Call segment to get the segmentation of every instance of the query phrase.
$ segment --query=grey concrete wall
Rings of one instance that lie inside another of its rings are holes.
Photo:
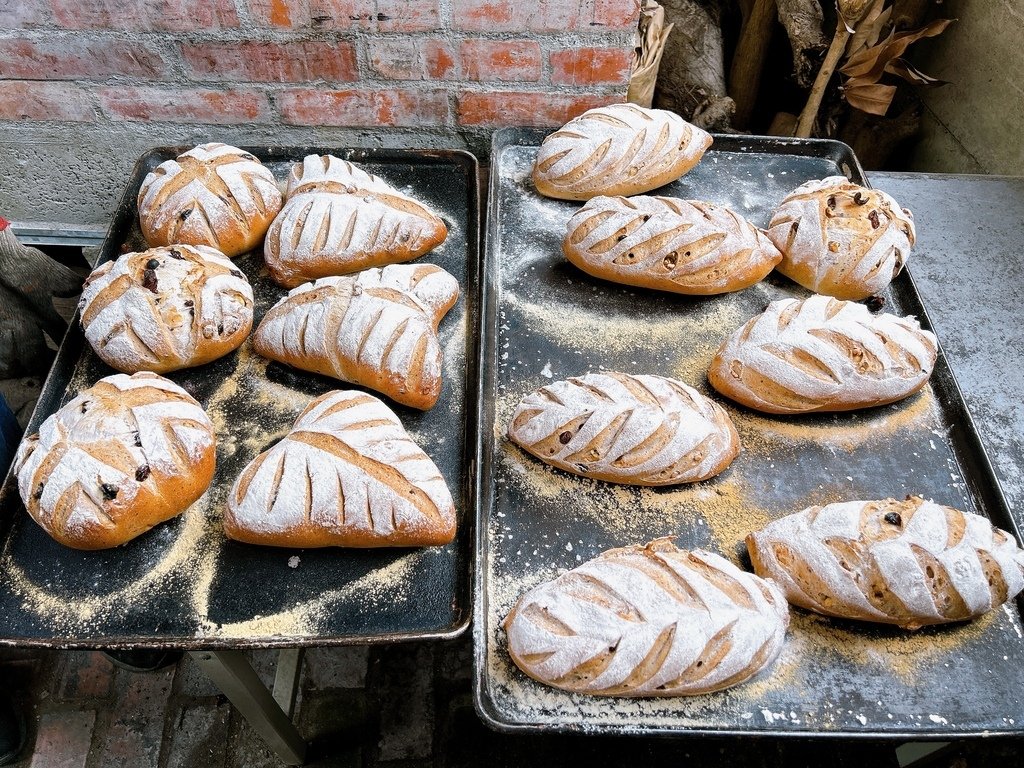
[[[959,19],[937,39],[918,43],[922,53],[915,59],[926,73],[951,82],[940,88],[923,92],[925,111],[922,122],[922,137],[911,158],[910,167],[922,171],[1024,175],[1024,0],[946,0],[939,9],[943,16]]]

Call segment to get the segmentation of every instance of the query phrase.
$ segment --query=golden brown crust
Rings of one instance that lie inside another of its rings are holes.
[[[645,108],[632,104],[615,104],[587,111],[544,139],[539,151],[533,172],[534,185],[541,195],[568,200],[586,200],[598,195],[632,195],[650,191],[676,180],[696,165],[712,142],[712,136],[669,111]]]
[[[729,209],[704,202],[665,197],[636,196],[631,198],[599,196],[591,199],[569,221],[562,251],[571,263],[591,275],[624,284],[690,295],[713,295],[744,289],[762,280],[783,257],[763,232]]]
[[[229,494],[224,517],[224,531],[229,538],[251,544],[307,548],[333,546],[352,547],[431,546],[448,544],[456,531],[455,507],[449,490],[437,467],[409,436],[395,414],[374,396],[356,391],[334,391],[315,399],[298,417],[290,433],[272,447],[258,456],[241,472]]]
[[[153,373],[138,373],[131,377],[121,374],[105,378],[81,393],[43,423],[38,434],[25,438],[14,463],[21,496],[31,517],[49,534],[64,546],[87,550],[109,548],[123,544],[156,525],[181,513],[205,492],[214,476],[216,444],[211,422],[196,401],[176,385]]]
[[[225,144],[207,143],[196,147],[173,160],[167,161],[146,176],[138,194],[139,219],[143,235],[150,246],[168,246],[177,244],[204,245],[215,248],[231,258],[258,247],[282,204],[282,197],[272,173],[252,155]]]

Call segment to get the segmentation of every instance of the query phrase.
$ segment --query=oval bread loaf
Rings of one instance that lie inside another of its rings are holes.
[[[594,276],[630,285],[691,295],[712,295],[744,289],[762,280],[783,257],[765,234],[729,209],[708,203],[665,197],[636,196],[631,198],[598,196],[588,201],[569,221],[562,248],[566,258],[577,267]]]
[[[569,472],[596,479],[619,483],[654,486],[694,482],[711,477],[723,471],[740,452],[739,436],[723,408],[680,381],[659,376],[606,372],[592,373],[547,385],[528,395],[517,407],[508,426],[508,438],[546,463]]]
[[[42,423],[39,432],[24,439],[13,463],[20,494],[30,515],[48,534],[65,546],[86,550],[109,548],[123,544],[164,521],[179,515],[206,491],[214,474],[216,440],[212,423],[198,403],[179,386],[148,371],[130,376],[119,374],[107,377],[80,393]]]
[[[446,483],[433,461],[414,443],[395,414],[376,397],[357,391],[334,391],[317,398],[299,415],[291,431],[270,449],[260,454],[242,471],[229,494],[224,524],[227,537],[247,543],[303,548],[333,546],[366,547],[443,545],[453,540],[456,524],[454,503]]]
[[[669,111],[645,108],[632,104],[614,104],[589,110],[545,138],[539,149],[533,173],[533,180],[538,193],[550,197],[569,200],[586,200],[598,195],[632,195],[650,191],[676,180],[696,165],[712,142],[712,136]]]
[[[220,252],[204,246],[178,245],[122,255],[118,259],[102,264],[86,279],[79,305],[85,336],[98,356],[113,368],[128,373],[144,370],[161,373],[203,364],[235,350],[248,336],[253,321],[253,291],[244,275]]]
[[[137,202],[142,233],[151,247],[183,244],[212,246],[231,258],[258,247],[282,204],[282,196],[271,171],[254,156],[235,147],[220,143],[208,143],[196,147],[173,160],[165,161],[146,176],[140,188]]]
[[[772,663],[781,650],[789,620],[788,607],[780,590],[772,583],[745,572],[714,553],[678,550],[668,537],[645,545],[612,549],[522,596],[504,621],[510,655],[521,670],[538,681],[561,689],[594,695],[644,697],[692,695],[716,691],[742,683]]]
[[[779,519],[747,537],[747,545],[756,573],[779,583],[790,603],[830,616],[893,624],[907,629],[974,618],[996,608],[1024,589],[1024,554],[1011,535],[994,527],[987,518],[914,497],[905,500],[853,501],[812,507]]]
[[[724,342],[713,359],[707,377],[716,391],[755,410],[777,414],[849,410],[895,402],[917,392],[929,379],[937,357],[937,343],[934,334],[921,329],[915,318],[882,313],[873,316],[864,305],[816,295],[804,300],[786,299],[772,302],[764,313],[751,319]]]
[[[445,222],[421,203],[399,192],[382,180],[337,157],[311,155],[293,167],[289,177],[287,202],[271,226],[264,244],[265,259],[272,278],[281,285],[291,288],[306,281],[414,259],[433,249],[447,238]]]
[[[353,276],[325,278],[298,286],[267,312],[254,335],[253,344],[258,354],[300,368],[376,389],[402,404],[426,410],[435,405],[442,388],[442,352],[437,333],[438,323],[459,298],[459,284],[453,276],[436,265],[416,264],[366,270]]]
[[[862,299],[882,291],[902,271],[916,237],[912,214],[884,192],[859,186],[840,176],[806,182],[787,196],[773,214],[767,233],[782,253],[783,259],[776,269],[809,290],[843,299]]]

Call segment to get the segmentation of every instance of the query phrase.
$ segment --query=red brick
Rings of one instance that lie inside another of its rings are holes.
[[[157,768],[161,751],[165,717],[175,668],[171,667],[159,671],[124,675],[119,678],[119,689],[109,725],[100,748],[101,753],[95,764],[108,768]]]
[[[86,89],[75,85],[55,82],[51,83],[36,81],[0,81],[0,119],[19,119],[50,120],[76,122],[90,122],[96,119],[91,93]]]
[[[115,2],[108,0],[49,0],[54,19],[59,26],[69,29],[111,29],[153,31],[193,31],[205,29],[234,28],[240,26],[233,0],[122,0]]]
[[[556,84],[579,85],[610,84],[628,84],[633,55],[633,50],[622,48],[576,48],[567,50],[553,52],[550,57],[552,68],[551,81]]]
[[[297,125],[362,126],[392,126],[407,127],[448,124],[449,109],[448,98],[444,91],[396,90],[379,91],[363,90],[326,91],[301,89],[285,91],[279,99],[283,122]]]
[[[212,43],[186,44],[182,46],[183,56],[194,78],[202,80],[268,82],[305,82],[317,80],[349,82],[359,79],[354,48],[349,42],[323,42],[307,41],[280,43],[272,42],[245,41],[237,43]]]
[[[123,75],[141,78],[157,78],[167,73],[167,65],[156,49],[144,43],[132,43],[116,40],[82,38],[78,35],[37,41],[15,38],[0,40],[0,77],[7,79],[60,80]]]
[[[453,78],[456,74],[455,59],[450,45],[445,40],[433,38],[397,37],[395,38],[367,38],[366,43],[369,68],[374,76],[394,80],[444,80]]]
[[[593,4],[592,17],[590,21],[593,26],[602,27],[608,30],[630,30],[635,29],[639,18],[640,0],[592,0]]]
[[[38,27],[49,23],[49,10],[46,3],[39,0],[0,0],[0,17],[3,29],[14,29]]]
[[[530,2],[526,0],[459,0],[457,10],[453,15],[452,24],[455,29],[494,32],[502,31],[561,32],[578,29],[581,25],[581,6],[587,0],[546,0],[542,2]]]
[[[195,122],[215,124],[233,124],[264,121],[271,111],[264,93],[242,90],[172,89],[125,87],[111,87],[100,90],[100,98],[104,111],[114,119],[167,122]]]
[[[542,57],[540,45],[536,41],[524,40],[501,41],[483,40],[465,40],[459,50],[466,79],[481,81],[524,81],[535,82],[540,80],[542,71]]]
[[[439,0],[305,0],[301,2],[288,2],[284,0],[250,0],[250,11],[255,21],[260,25],[292,28],[307,27],[329,29],[362,30],[380,32],[410,32],[435,30],[441,27]]]
[[[84,768],[88,757],[96,715],[95,711],[60,711],[43,714],[39,721],[30,768]]]
[[[61,654],[58,681],[55,689],[57,697],[64,700],[76,700],[108,697],[110,693],[114,674],[114,665],[101,652],[69,651]]]
[[[554,93],[532,92],[472,92],[464,91],[459,94],[457,109],[458,124],[466,126],[472,125],[491,126],[520,125],[559,126],[588,109],[621,100],[614,97],[595,95],[576,96]]]

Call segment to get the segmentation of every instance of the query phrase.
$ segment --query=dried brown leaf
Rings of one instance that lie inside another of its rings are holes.
[[[862,50],[875,45],[881,36],[882,31],[888,22],[891,15],[891,8],[884,8],[885,0],[875,0],[874,4],[854,32],[847,45],[846,52],[848,58]]]
[[[849,104],[854,107],[868,113],[880,116],[885,115],[896,93],[896,86],[874,83],[872,84],[860,84],[851,86],[848,84],[843,87],[843,94]]]
[[[953,19],[938,19],[919,29],[897,34],[894,29],[885,41],[851,56],[840,72],[850,77],[867,79],[877,83],[890,61],[901,57],[909,46],[918,40],[937,36],[952,23]]]
[[[926,87],[933,87],[946,84],[948,82],[937,78],[932,77],[922,72],[904,59],[898,58],[893,60],[886,65],[885,72],[898,76],[907,81],[915,85]]]

